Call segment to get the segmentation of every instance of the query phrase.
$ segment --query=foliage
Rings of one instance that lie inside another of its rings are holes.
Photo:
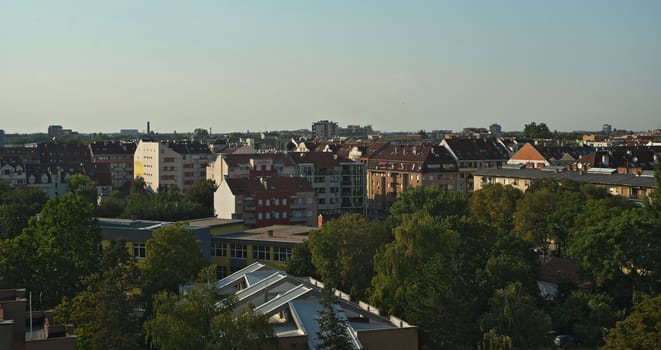
[[[194,236],[194,232],[183,223],[179,223],[169,226],[165,226],[153,231],[152,238],[146,241],[146,259],[143,271],[144,286],[143,293],[147,300],[155,293],[165,290],[173,292],[177,291],[180,284],[191,281],[206,263],[203,259],[199,243]]]
[[[528,294],[524,292],[520,283],[510,283],[505,288],[496,290],[494,294],[489,300],[490,310],[481,317],[481,328],[483,333],[488,333],[493,331],[498,335],[507,336],[511,341],[512,345],[512,349],[541,349],[545,348],[546,342],[546,335],[550,326],[543,313],[536,307],[534,298]]]
[[[45,193],[37,188],[26,187],[22,188],[11,188],[0,181],[0,221],[3,225],[0,225],[0,239],[17,237],[27,225],[29,218],[39,213],[48,199]]]
[[[295,276],[302,276],[319,277],[314,265],[312,263],[312,257],[309,240],[305,240],[303,243],[294,247],[286,268],[287,273],[291,274]]]
[[[310,233],[309,244],[312,258],[311,260],[319,274],[325,282],[333,286],[344,290],[348,290],[353,297],[362,298],[366,295],[366,291],[374,274],[373,261],[374,254],[390,239],[390,233],[385,224],[376,221],[371,222],[357,214],[339,216],[339,218],[327,221],[320,231],[314,231]]]
[[[100,229],[93,215],[92,205],[85,199],[73,193],[69,193],[63,196],[54,198],[48,201],[38,217],[31,218],[27,228],[13,240],[12,253],[20,264],[14,267],[17,284],[25,287],[36,295],[41,295],[36,307],[47,308],[57,305],[63,297],[72,297],[83,288],[82,278],[98,270],[99,260]]]
[[[549,129],[547,125],[543,122],[538,124],[536,122],[532,122],[524,125],[522,136],[525,138],[529,138],[548,139],[553,138],[553,133]]]
[[[469,209],[466,194],[459,192],[448,192],[437,186],[418,186],[420,187],[410,188],[398,195],[390,210],[390,214],[394,224],[399,226],[404,220],[404,216],[413,214],[418,211],[423,211],[432,216],[460,216],[468,214]]]
[[[127,218],[150,220],[177,221],[208,217],[213,215],[213,192],[210,190],[216,186],[211,182],[207,181],[203,181],[199,185],[195,184],[192,191],[182,195],[178,188],[167,189],[163,188],[154,194],[148,191],[142,178],[136,178],[131,185],[130,193],[127,199],[125,208],[120,217]],[[209,206],[209,200],[212,204]]]
[[[511,186],[505,186],[501,184],[490,184],[475,192],[471,196],[469,201],[470,209],[472,216],[476,221],[493,229],[505,232],[509,232],[513,229],[514,215],[516,208],[516,202],[524,195],[521,191]]]
[[[348,331],[348,323],[346,319],[338,317],[336,309],[337,298],[333,293],[333,288],[327,287],[322,290],[322,296],[320,300],[323,309],[318,312],[319,316],[317,320],[319,327],[317,334],[319,342],[317,349],[324,350],[352,350],[353,346]]]
[[[207,215],[204,216],[210,217],[214,215],[214,194],[218,187],[214,180],[203,180],[195,183],[190,187],[184,191],[184,200],[188,202],[200,205],[207,211]]]
[[[69,180],[70,191],[81,196],[81,197],[86,199],[92,204],[96,206],[97,200],[98,195],[95,183],[89,177],[82,174],[76,174],[71,176]]]
[[[78,345],[80,349],[140,349],[141,336],[139,322],[134,310],[135,306],[132,290],[138,286],[138,271],[127,250],[124,241],[112,241],[109,247],[105,249],[101,265],[101,270],[86,279],[87,288],[72,299],[65,298],[63,302],[55,309],[57,323],[75,323],[75,331],[78,337]]]
[[[154,316],[145,322],[144,327],[148,342],[154,347],[164,350],[195,349],[266,349],[275,347],[274,337],[266,316],[256,316],[252,307],[244,308],[233,313],[234,303],[232,299],[220,299],[214,284],[202,283],[195,284],[187,294],[177,295],[167,291],[157,293],[154,300]],[[213,267],[202,270],[199,279],[203,281],[213,274]]]
[[[661,295],[645,299],[634,307],[633,311],[623,321],[617,322],[616,327],[609,331],[606,338],[606,345],[602,348],[607,350],[616,349],[653,349],[658,347],[661,342]]]
[[[122,198],[121,192],[117,191],[113,191],[110,196],[106,198],[99,204],[95,210],[97,217],[106,218],[115,218],[120,217],[123,212],[126,205],[126,200]]]
[[[575,290],[563,301],[554,306],[551,313],[555,330],[564,333],[571,334],[577,336],[587,345],[599,345],[603,336],[603,330],[613,326],[617,320],[622,318],[622,313],[618,311],[612,298],[606,294],[598,293],[592,293],[579,290]]]

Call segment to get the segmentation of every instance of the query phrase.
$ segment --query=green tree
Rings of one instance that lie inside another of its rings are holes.
[[[176,224],[162,227],[154,231],[151,238],[146,243],[146,259],[143,271],[143,278],[144,282],[143,293],[148,301],[153,294],[164,290],[173,292],[177,291],[180,284],[192,281],[200,270],[206,263],[202,256],[199,243],[194,236],[194,232],[183,223]]]
[[[484,334],[493,331],[497,334],[508,337],[512,342],[512,349],[544,349],[546,345],[546,335],[550,326],[543,313],[536,307],[534,298],[523,291],[521,284],[517,283],[510,283],[503,289],[496,290],[493,296],[489,300],[490,310],[481,317],[480,326]]]
[[[404,216],[413,214],[418,211],[423,211],[433,216],[458,216],[467,215],[469,211],[468,202],[468,196],[460,192],[448,192],[437,186],[418,186],[420,187],[410,188],[398,195],[390,210],[391,217],[395,225],[401,224],[404,220]]]
[[[225,299],[220,298],[214,285],[203,282],[213,275],[213,268],[203,269],[200,275],[201,283],[196,284],[187,294],[177,295],[167,291],[159,292],[154,298],[154,316],[143,324],[148,341],[153,347],[165,350],[210,349],[232,350],[237,349],[264,349],[275,348],[275,339],[267,317],[263,315],[255,315],[253,307],[248,307],[235,311],[233,298]]]
[[[81,197],[85,198],[92,204],[96,206],[97,200],[98,195],[95,183],[89,177],[82,174],[76,174],[71,176],[69,180],[70,191],[81,196]]]
[[[190,187],[184,191],[184,200],[192,203],[200,205],[204,210],[207,215],[204,215],[210,217],[214,215],[214,194],[218,187],[214,180],[203,180],[195,183]]]
[[[320,301],[322,305],[322,309],[318,313],[319,316],[317,320],[319,327],[317,334],[319,342],[317,349],[324,350],[350,350],[354,349],[348,330],[349,323],[346,319],[338,317],[336,309],[337,297],[333,294],[333,290],[330,286],[326,286],[322,291],[322,295]]]
[[[548,126],[544,123],[537,124],[536,122],[532,122],[524,125],[524,129],[522,135],[525,138],[536,138],[549,139],[554,137],[553,133],[549,130]]]
[[[521,191],[511,186],[505,186],[501,184],[492,184],[486,186],[472,194],[469,201],[470,209],[473,218],[478,222],[494,229],[509,232],[514,228],[514,215],[516,208],[516,202],[524,195]]]
[[[616,327],[610,330],[606,338],[606,344],[602,349],[608,350],[623,349],[657,349],[661,341],[661,295],[645,299],[634,307],[633,311],[622,321],[616,323]]]
[[[93,207],[87,200],[73,193],[69,193],[63,196],[54,198],[48,201],[38,217],[31,218],[27,228],[13,240],[13,252],[22,263],[15,268],[21,270],[16,275],[16,283],[41,296],[35,306],[43,308],[55,307],[63,297],[72,297],[85,287],[82,278],[98,270],[99,262],[100,229],[93,215]]]
[[[303,243],[293,248],[292,254],[286,268],[287,273],[297,276],[309,276],[318,278],[319,276],[312,262],[312,254],[310,248],[309,240],[305,240]]]
[[[113,191],[110,196],[104,199],[95,210],[97,217],[106,218],[116,218],[121,216],[126,206],[126,200],[124,199],[119,191]]]
[[[614,326],[615,322],[623,317],[622,312],[618,311],[611,296],[601,293],[590,293],[586,291],[578,290],[573,290],[565,300],[558,303],[552,308],[551,313],[553,321],[554,329],[560,332],[576,335],[587,345],[599,345],[603,336],[603,330]]]
[[[390,232],[386,224],[376,221],[369,221],[357,213],[333,219],[325,223],[321,230],[311,232],[309,242],[312,262],[323,280],[328,283],[341,289],[346,290],[355,298],[364,298],[370,285],[371,279],[374,274],[373,259],[375,253],[386,243],[390,240]]]
[[[86,280],[87,288],[72,299],[65,298],[63,302],[55,309],[56,321],[65,324],[71,323],[75,324],[75,331],[78,337],[78,345],[81,350],[108,349],[140,349],[141,336],[139,320],[135,313],[135,305],[133,290],[138,287],[138,271],[126,248],[125,241],[111,241],[110,245],[104,251],[100,271],[89,276]]]
[[[4,189],[0,189],[0,222],[3,222],[0,226],[0,239],[13,238],[20,234],[27,225],[29,219],[40,212],[48,199],[45,193],[37,188],[25,187],[27,188],[9,188],[8,186]]]

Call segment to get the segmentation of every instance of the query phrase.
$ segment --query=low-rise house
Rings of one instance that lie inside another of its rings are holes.
[[[216,217],[224,219],[237,219],[242,220],[251,227],[259,227],[275,225],[300,224],[312,226],[316,224],[317,216],[317,204],[314,192],[311,185],[306,179],[298,177],[272,177],[259,179],[241,178],[227,178],[218,187],[214,195],[214,206]]]
[[[234,153],[232,154],[221,154],[217,155],[215,161],[209,163],[207,167],[207,179],[215,180],[216,184],[220,184],[225,178],[265,178],[277,176],[289,177],[295,175],[295,164],[283,153],[258,153],[248,154]]]
[[[276,268],[285,269],[294,247],[300,245],[308,239],[309,233],[317,228],[308,226],[294,225],[275,225],[271,226],[218,234],[212,234],[210,252],[211,262],[217,266],[217,275],[219,279],[237,271],[257,261]]]
[[[320,300],[323,292],[324,284],[311,278],[298,278],[263,264],[256,262],[216,282],[216,286],[220,295],[234,295],[236,302],[235,309],[243,308],[250,304],[254,306],[254,312],[259,315],[267,315],[276,337],[280,348],[295,349],[315,349],[319,347],[319,313],[323,308]],[[336,290],[337,302],[331,306],[336,316],[347,323],[345,330],[350,339],[353,349],[405,350],[418,348],[418,340],[417,327],[393,316],[382,315],[378,309],[362,301],[352,302],[348,294]]]

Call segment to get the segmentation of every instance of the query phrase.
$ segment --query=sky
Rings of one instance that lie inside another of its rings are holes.
[[[389,131],[430,130],[486,127],[497,122],[506,130],[521,130],[528,122],[546,123],[552,131],[599,130],[605,122],[618,129],[643,130],[661,128],[661,1],[559,0],[486,1],[288,0],[259,1],[81,0],[1,0],[0,5],[0,128],[9,133],[45,132],[51,123],[82,132],[117,132],[121,129],[145,130],[147,121],[156,132],[185,132],[204,127],[215,132],[309,129],[314,121],[328,119],[346,125],[371,125],[376,130]]]

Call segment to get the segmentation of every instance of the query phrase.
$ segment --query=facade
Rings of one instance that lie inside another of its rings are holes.
[[[264,227],[212,235],[210,252],[211,262],[217,266],[217,275],[219,279],[227,276],[257,261],[281,269],[285,269],[293,248],[303,243],[308,237],[311,230],[317,230],[315,227],[295,225],[276,225]]]
[[[222,154],[216,155],[215,161],[209,163],[207,167],[207,179],[215,180],[216,184],[220,184],[225,178],[254,178],[280,176],[289,177],[295,175],[295,164],[283,153],[268,153],[238,154],[234,153],[232,154]]]
[[[427,186],[438,186],[447,191],[453,191],[457,190],[458,175],[457,162],[445,148],[437,145],[403,145],[389,144],[384,147],[379,147],[379,151],[370,156],[367,167],[367,184],[368,214],[373,217],[384,217],[388,215],[391,206],[398,194],[410,187]]]
[[[50,125],[48,128],[48,135],[50,138],[59,137],[63,136],[63,127],[60,125]]]
[[[235,308],[240,309],[252,304],[256,314],[269,316],[270,323],[278,342],[279,348],[296,349],[317,349],[319,345],[318,333],[319,329],[319,312],[323,307],[320,301],[324,284],[309,277],[303,278],[295,277],[261,263],[256,262],[216,282],[216,286],[221,296],[234,295],[236,300]],[[334,291],[338,298],[336,303],[332,307],[337,317],[347,321],[346,331],[350,338],[353,349],[404,350],[418,349],[417,328],[394,316],[381,315],[378,309],[362,301],[352,302],[348,295],[340,291]]]
[[[141,140],[137,146],[134,156],[134,177],[142,177],[150,190],[168,189],[177,188],[182,191],[190,187],[196,182],[205,180],[208,162],[212,159],[211,152],[207,146],[198,142],[161,142]]]
[[[525,192],[530,185],[536,180],[541,179],[550,179],[558,181],[565,179],[573,180],[573,181],[593,184],[605,188],[612,194],[626,197],[635,200],[641,200],[649,196],[655,188],[656,184],[653,174],[639,176],[632,174],[621,174],[615,173],[615,169],[594,168],[586,171],[567,171],[561,168],[549,167],[540,169],[514,168],[497,168],[481,169],[475,173],[474,190],[478,190],[488,184],[498,183],[515,187]]]
[[[27,179],[25,167],[22,159],[18,158],[7,158],[3,159],[0,159],[0,179],[8,184],[13,187],[25,186]]]
[[[7,350],[75,350],[77,346],[77,339],[71,326],[57,325],[52,323],[52,312],[32,311],[28,309],[29,301],[25,294],[25,289],[9,289],[0,291],[0,349]]]
[[[5,145],[5,134],[4,130],[0,129],[0,148],[3,148]]]
[[[111,186],[112,189],[118,189],[132,181],[133,177],[133,171],[134,155],[136,148],[136,144],[131,142],[94,142],[89,145],[89,149],[92,162],[95,168],[95,181],[98,186]]]
[[[312,136],[315,138],[323,138],[327,139],[332,138],[336,136],[338,132],[338,123],[326,120],[322,120],[312,124]]]
[[[509,153],[506,147],[501,143],[494,139],[464,139],[457,138],[453,139],[444,139],[440,145],[446,148],[457,162],[459,167],[459,176],[456,185],[456,190],[460,192],[471,192],[473,189],[473,174],[481,168],[494,168],[502,166],[509,158]]]
[[[364,214],[366,206],[365,164],[359,162],[355,162],[349,159],[330,152],[307,152],[295,153],[288,153],[296,166],[296,175],[306,179],[311,184],[317,199],[319,213],[326,218],[331,218],[353,213]]]
[[[243,178],[228,178],[219,185],[214,195],[214,205],[215,213],[218,218],[243,220],[245,224],[254,227],[261,227],[275,225],[297,224],[313,226],[317,219],[317,205],[312,187],[305,179],[298,177],[272,177],[270,178],[249,179]]]

